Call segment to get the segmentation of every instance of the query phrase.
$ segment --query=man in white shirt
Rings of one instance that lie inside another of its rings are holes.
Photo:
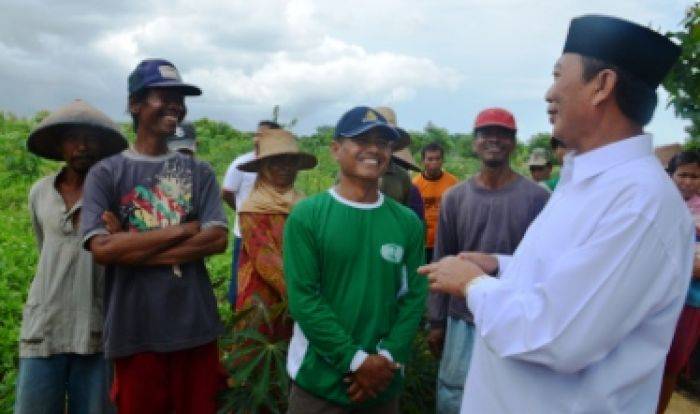
[[[238,169],[238,165],[242,164],[255,159],[257,152],[257,140],[260,134],[268,129],[280,129],[280,125],[276,122],[267,120],[259,121],[257,130],[253,138],[254,150],[241,155],[233,160],[225,174],[222,186],[222,198],[231,209],[236,210],[246,200],[254,185],[257,177],[256,173],[245,172]],[[241,244],[241,236],[238,217],[236,213],[234,229],[234,240],[232,257],[231,278],[227,298],[232,305],[235,305],[237,293],[237,274],[238,260]]]
[[[641,26],[615,18],[591,15],[572,20],[563,54],[555,65],[553,84],[546,95],[553,132],[573,153],[567,154],[559,185],[512,257],[467,253],[422,267],[420,271],[428,276],[433,290],[468,297],[468,305],[473,314],[477,335],[461,408],[461,413],[653,413],[656,407],[665,358],[689,284],[693,255],[693,224],[680,196],[652,153],[652,137],[641,131],[653,115],[657,99],[655,90],[679,55],[679,48],[659,34]],[[500,279],[485,275],[498,273]]]

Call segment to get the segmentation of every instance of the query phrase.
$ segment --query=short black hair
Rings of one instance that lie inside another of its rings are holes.
[[[582,75],[584,82],[588,82],[600,72],[606,69],[613,70],[617,75],[617,82],[614,88],[614,95],[617,103],[622,113],[636,124],[643,127],[649,123],[652,117],[658,101],[657,92],[639,78],[628,71],[611,64],[602,61],[598,59],[586,56],[581,56],[583,69]]]
[[[562,141],[555,137],[551,137],[550,141],[550,145],[553,152],[554,151],[558,148],[560,147],[562,148],[566,148],[566,146]]]
[[[136,132],[138,128],[138,117],[130,111],[130,106],[135,103],[141,103],[145,102],[149,89],[147,88],[143,88],[133,93],[128,96],[127,112],[131,115],[133,127],[134,132]]]
[[[421,150],[421,155],[422,159],[425,159],[425,156],[426,152],[433,151],[439,151],[440,153],[441,158],[444,158],[444,149],[442,145],[438,142],[431,142],[424,146]]]
[[[274,121],[270,120],[260,120],[258,124],[258,128],[263,127],[267,127],[270,129],[282,129],[281,125],[278,123]]]
[[[683,151],[673,156],[669,162],[667,169],[668,175],[673,175],[680,166],[688,164],[695,164],[700,165],[700,154],[696,151]]]

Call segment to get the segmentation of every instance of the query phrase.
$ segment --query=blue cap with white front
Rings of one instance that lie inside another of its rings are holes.
[[[393,141],[398,140],[400,136],[397,130],[389,124],[385,118],[378,112],[367,106],[358,106],[348,111],[341,117],[336,126],[334,136],[335,139],[346,138],[354,138],[373,129],[380,129],[387,139]]]
[[[146,88],[176,88],[181,90],[184,95],[191,95],[196,96],[202,93],[200,88],[190,84],[183,83],[179,73],[175,66],[169,61],[162,59],[146,59],[139,63],[129,76],[128,81],[128,93],[131,95]]]

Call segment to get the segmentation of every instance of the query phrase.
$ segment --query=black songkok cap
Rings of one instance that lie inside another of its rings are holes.
[[[680,55],[681,49],[667,38],[650,29],[625,20],[603,15],[586,15],[572,19],[564,48],[563,53],[574,53],[589,57],[595,58],[623,69],[636,76],[653,89],[656,89]]]

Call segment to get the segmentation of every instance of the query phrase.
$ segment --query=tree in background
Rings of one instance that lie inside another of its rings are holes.
[[[527,147],[528,151],[528,155],[535,148],[542,148],[549,149],[551,140],[551,134],[542,132],[534,134],[529,140]]]
[[[670,93],[669,106],[673,107],[676,115],[682,118],[690,120],[691,125],[686,128],[689,138],[688,145],[695,148],[700,148],[700,1],[689,7],[683,23],[683,31],[666,33],[668,37],[677,41],[682,46],[682,52],[679,61],[673,68],[664,81],[663,86]]]
[[[271,121],[278,123],[282,128],[287,129],[291,129],[297,124],[298,120],[297,118],[293,118],[293,119],[286,123],[281,122],[279,118],[280,110],[280,105],[275,105],[273,108],[272,114]]]

